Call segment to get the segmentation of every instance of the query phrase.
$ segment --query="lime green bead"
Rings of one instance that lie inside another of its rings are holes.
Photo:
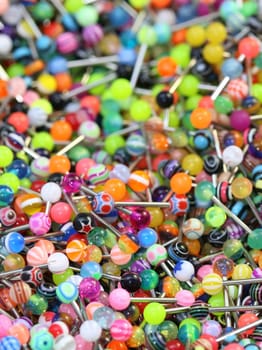
[[[93,83],[98,82],[105,78],[105,73],[103,72],[96,72],[92,74],[91,73],[89,80],[88,79],[88,84],[92,84]],[[99,95],[103,94],[103,93],[107,87],[108,86],[104,83],[103,83],[99,85],[90,89],[90,93],[94,95]]]
[[[53,108],[50,102],[46,99],[41,98],[37,100],[32,103],[31,106],[32,108],[36,108],[37,107],[41,109],[47,114],[48,114],[48,115],[53,113]]]
[[[74,13],[76,12],[83,7],[83,0],[65,0],[64,5],[65,9],[70,13]]]
[[[199,101],[200,101],[202,97],[203,96],[198,94],[196,95],[191,96],[186,100],[185,105],[186,110],[193,110],[198,107]]]
[[[82,145],[78,145],[76,146],[70,150],[67,154],[70,160],[77,162],[78,161],[81,159],[85,158],[89,158],[90,156],[90,152],[87,147],[86,147]]]
[[[208,300],[208,304],[212,307],[224,307],[225,305],[224,298],[224,294],[223,292],[219,292],[218,294],[211,296]],[[224,312],[212,312],[215,316],[219,316],[224,314]]]
[[[194,76],[190,74],[184,77],[178,89],[179,93],[183,96],[189,97],[192,96],[196,95],[198,91],[199,81],[199,79]]]
[[[24,161],[25,161],[25,163],[29,164],[29,158],[27,154],[23,151],[20,151],[16,153],[16,158],[20,159]]]
[[[157,42],[157,36],[155,31],[153,27],[148,25],[144,25],[138,32],[137,37],[139,43],[141,44],[145,44],[149,46],[154,46]]]
[[[6,69],[8,70],[6,70],[9,77],[11,78],[19,76],[23,76],[25,73],[25,69],[23,65],[19,63],[15,63],[11,65]]]
[[[251,95],[255,97],[259,100],[260,103],[262,103],[262,84],[253,84],[251,88]]]
[[[73,270],[71,268],[67,268],[64,272],[55,274],[52,275],[53,283],[54,281],[55,285],[58,285],[64,282],[70,277],[74,275]]]
[[[144,317],[144,320],[148,323],[153,325],[157,325],[161,323],[165,320],[166,315],[166,311],[164,306],[159,303],[153,302],[151,303],[149,303],[145,308],[143,313]]]
[[[123,137],[119,135],[111,135],[107,137],[106,138],[104,143],[104,147],[105,151],[111,155],[115,155],[113,154],[120,148],[124,147],[125,145],[125,141]]]
[[[47,149],[48,151],[52,151],[54,147],[54,142],[50,134],[46,132],[40,132],[38,133],[37,133],[33,136],[31,144],[34,149],[41,148]]]
[[[158,84],[154,85],[154,86],[152,90],[152,96],[155,97],[162,91],[164,90],[165,86],[162,84]]]
[[[171,57],[175,60],[177,64],[183,68],[186,68],[188,65],[190,61],[190,57],[191,49],[189,45],[184,43],[182,44],[176,45],[175,47],[171,49],[170,54]]]
[[[130,83],[127,79],[121,78],[120,79],[116,79],[112,84],[110,88],[113,98],[117,100],[122,100],[126,99],[131,96],[132,92],[132,88]]]
[[[141,9],[149,5],[150,1],[151,0],[131,0],[127,1],[131,4],[130,5],[136,9]]]
[[[1,145],[0,146],[0,168],[2,168],[6,167],[11,164],[14,158],[13,152],[7,146]]]
[[[214,228],[218,228],[222,226],[225,223],[226,219],[227,218],[225,213],[224,210],[217,206],[212,206],[206,211],[205,216],[206,223],[210,226]]]
[[[180,124],[180,119],[178,113],[175,111],[171,111],[169,114],[169,121],[168,126],[173,128],[177,128]],[[163,117],[163,114],[160,116]]]
[[[138,122],[144,122],[150,118],[151,114],[151,108],[148,102],[144,100],[136,100],[132,102],[130,108],[130,115],[133,121]]]
[[[95,7],[93,6],[83,6],[74,13],[75,18],[79,25],[83,27],[88,26],[94,24],[96,24],[98,20],[98,13]]]
[[[15,194],[18,190],[20,185],[20,181],[18,177],[15,174],[11,173],[4,173],[4,174],[0,176],[0,185],[5,185],[10,187],[13,191]]]
[[[22,178],[24,179],[20,179],[20,185],[25,188],[29,188],[29,190],[32,184],[32,182],[27,178]]]
[[[179,128],[174,131],[175,132],[170,133],[170,136],[172,140],[172,143],[173,147],[182,148],[188,145],[188,137],[186,133],[182,128]]]

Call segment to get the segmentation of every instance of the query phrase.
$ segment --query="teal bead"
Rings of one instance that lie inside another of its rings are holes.
[[[247,243],[250,248],[255,249],[262,249],[262,228],[257,228],[253,230],[248,234]]]
[[[103,130],[106,135],[116,132],[122,129],[123,125],[123,120],[122,116],[118,113],[112,113],[111,115],[107,115],[107,116],[103,118],[102,123]]]
[[[178,339],[184,344],[191,343],[191,344],[195,341],[200,337],[200,331],[195,325],[191,324],[185,324],[187,325],[183,325],[180,329],[179,327],[178,335]]]
[[[223,250],[224,254],[226,257],[235,261],[241,258],[243,254],[244,250],[242,243],[239,240],[235,239],[230,239],[226,241],[223,246]]]
[[[155,289],[159,282],[159,277],[157,273],[153,270],[151,269],[147,269],[149,270],[145,270],[140,273],[141,281],[142,279],[141,287],[143,290],[148,291],[154,289]]]
[[[208,206],[210,203],[213,195],[215,195],[215,189],[212,183],[208,181],[202,181],[198,183],[195,188],[195,193],[194,191],[196,201],[203,205],[204,205]]]
[[[25,305],[26,309],[27,309],[34,315],[40,315],[47,310],[48,306],[48,303],[46,299],[42,296],[38,294],[33,294],[29,299]]]
[[[101,113],[103,117],[105,117],[111,115],[111,113],[118,113],[120,111],[120,107],[119,105],[115,100],[111,99],[104,99],[106,100],[102,100],[101,107]]]
[[[36,332],[31,335],[30,343],[29,344],[32,350],[52,350],[54,346],[54,339],[51,333],[50,333],[45,329],[40,329],[40,330]]]
[[[56,290],[56,293],[57,297],[62,303],[69,304],[76,300],[78,296],[78,290],[76,286],[71,282],[61,282],[63,283],[59,284]]]

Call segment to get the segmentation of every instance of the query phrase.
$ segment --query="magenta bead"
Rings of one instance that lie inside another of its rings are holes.
[[[92,301],[94,300],[99,296],[101,289],[100,283],[95,279],[91,277],[87,277],[89,278],[83,278],[79,286],[79,294],[81,298],[86,298]]]
[[[86,46],[87,47],[92,47],[98,44],[101,39],[102,39],[104,35],[103,30],[101,26],[97,24],[92,24],[94,25],[90,25],[84,28],[82,34],[83,39]]]
[[[137,208],[133,210],[130,216],[130,221],[133,227],[137,229],[141,229],[149,226],[151,218],[149,212],[143,208]]]
[[[213,269],[212,265],[207,265],[209,264],[205,265],[204,265],[200,267],[197,271],[197,276],[195,277],[197,277],[199,281],[203,281],[201,280],[207,275],[211,273],[213,273]]]
[[[50,230],[51,226],[51,221],[50,217],[43,212],[39,212],[32,215],[29,220],[29,225],[30,229],[33,233],[37,235],[41,235],[45,234]]]
[[[250,117],[248,113],[244,110],[235,110],[230,116],[230,124],[233,129],[240,131],[244,131],[249,128],[250,124]]]
[[[56,46],[57,44],[57,49],[60,53],[65,54],[69,54],[74,52],[78,49],[79,45],[78,39],[76,35],[76,34],[69,32],[64,32],[57,37]]]
[[[69,173],[70,174],[65,174],[62,181],[62,187],[65,192],[69,194],[77,193],[80,189],[82,184],[82,180],[81,179],[77,174]]]
[[[114,290],[109,294],[109,302],[111,307],[115,310],[120,311],[125,309],[129,306],[130,302],[130,296],[128,292],[124,289],[122,288],[118,288]]]

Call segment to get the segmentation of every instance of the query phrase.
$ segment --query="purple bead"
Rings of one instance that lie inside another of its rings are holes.
[[[78,38],[76,34],[69,32],[64,32],[57,37],[56,43],[57,49],[60,53],[64,54],[68,54],[73,53],[78,49],[79,45]]]
[[[233,129],[240,131],[244,131],[250,127],[250,117],[249,113],[244,110],[235,110],[230,116],[230,124]]]
[[[262,270],[258,267],[259,268],[255,268],[252,272],[252,277],[255,278],[261,278],[262,276]]]
[[[148,211],[143,208],[137,208],[133,210],[130,216],[130,221],[133,227],[137,229],[141,229],[149,226],[151,218],[151,217]]]
[[[152,200],[155,202],[162,202],[164,198],[165,198],[168,193],[170,189],[166,186],[160,186],[156,188],[155,188],[152,194]]]
[[[243,229],[231,219],[228,219],[225,224],[224,227],[228,235],[228,238],[231,239],[240,239],[245,233]]]
[[[202,16],[207,15],[210,13],[210,9],[208,5],[204,3],[199,3],[197,6],[197,12],[198,16]]]
[[[64,175],[62,182],[62,186],[64,191],[69,194],[76,193],[79,191],[82,185],[82,181],[80,177],[78,175],[71,173]]]
[[[168,179],[171,179],[172,176],[181,170],[181,167],[178,161],[176,160],[170,160],[165,163],[162,170],[163,176]]]
[[[86,298],[90,300],[91,301],[95,300],[100,295],[101,287],[99,282],[95,279],[91,277],[87,277],[89,278],[83,278],[79,286],[79,294],[81,298]]]
[[[151,266],[147,260],[143,259],[139,259],[132,263],[132,264],[130,268],[130,272],[131,270],[132,272],[140,274],[142,271],[146,270],[151,269]]]
[[[97,24],[92,24],[94,25],[90,25],[84,28],[82,34],[85,44],[88,47],[93,47],[98,44],[101,39],[102,39],[104,34],[101,26]]]

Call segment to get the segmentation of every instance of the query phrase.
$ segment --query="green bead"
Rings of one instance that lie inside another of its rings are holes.
[[[185,325],[189,325],[188,324],[196,326],[200,331],[201,329],[201,325],[199,321],[197,319],[193,318],[187,318],[183,320],[182,320],[179,325],[179,328]]]
[[[11,65],[6,69],[6,70],[9,77],[11,78],[15,77],[22,76],[25,74],[25,69],[23,65],[19,63],[15,63]]]
[[[188,65],[190,61],[190,54],[191,50],[190,45],[186,44],[182,43],[184,44],[179,44],[172,48],[170,52],[170,56],[175,60],[177,64],[183,68],[186,68]]]
[[[151,302],[153,303],[149,303],[145,308],[143,313],[144,319],[147,323],[154,325],[158,325],[164,321],[166,316],[166,311],[164,306],[159,303],[155,302]]]
[[[39,132],[34,135],[32,139],[31,145],[33,149],[43,148],[49,150],[47,151],[52,151],[54,147],[54,142],[51,136],[48,132],[46,132],[42,131],[44,132]]]
[[[67,154],[70,160],[77,162],[78,161],[84,158],[89,158],[90,156],[90,152],[86,146],[80,145],[76,145],[78,146],[73,147]]]
[[[14,156],[12,150],[7,147],[8,146],[0,145],[0,168],[2,168],[6,167],[11,164],[14,158]]]
[[[228,114],[232,111],[234,107],[233,103],[228,97],[224,96],[218,96],[214,102],[214,106],[216,111],[219,113],[224,114]]]
[[[149,5],[150,1],[151,0],[131,0],[127,1],[129,2],[131,6],[137,9],[141,9]]]
[[[192,96],[196,95],[198,91],[199,81],[199,79],[194,76],[189,74],[184,77],[178,89],[179,93],[183,96],[189,97]]]
[[[142,100],[135,100],[131,103],[130,110],[130,115],[133,121],[138,122],[144,122],[148,120],[150,118],[151,114],[151,108],[148,102],[144,100],[140,99]]]
[[[236,239],[228,239],[223,245],[223,252],[226,257],[231,259],[235,261],[241,258],[243,254],[244,250],[244,248],[241,241],[240,241]]]
[[[260,53],[254,60],[255,65],[259,68],[262,69],[262,53]]]
[[[145,270],[140,273],[141,281],[141,289],[146,290],[144,291],[149,291],[153,289],[158,285],[159,281],[159,277],[157,273],[153,270],[152,269],[148,269],[146,270]]]
[[[224,295],[223,291],[215,295],[211,296],[208,300],[208,304],[212,307],[224,307],[225,305],[224,299]],[[224,314],[224,312],[212,312],[212,314],[216,316],[220,316]]]
[[[123,124],[123,120],[122,116],[118,113],[116,112],[103,118],[102,122],[102,126],[105,134],[110,134],[114,132],[116,132],[122,129]]]
[[[186,100],[185,105],[186,110],[193,110],[197,108],[200,100],[201,100],[202,97],[203,96],[198,94],[196,95],[191,96]]]
[[[222,226],[225,223],[226,219],[227,218],[225,213],[224,210],[217,206],[213,206],[206,210],[205,217],[206,223],[210,226],[214,228],[218,228]]]
[[[51,333],[48,332],[46,328],[42,328],[42,329],[32,332],[29,344],[32,350],[53,350],[54,346],[54,339]]]
[[[95,7],[93,6],[83,6],[74,13],[75,18],[79,25],[83,27],[90,26],[88,25],[96,24],[98,20],[98,13]]]
[[[0,176],[0,185],[5,185],[10,187],[13,191],[15,194],[18,190],[20,185],[20,181],[18,177],[15,174],[11,173],[4,173],[4,174]]]
[[[162,84],[158,84],[154,85],[154,86],[152,90],[152,96],[155,97],[162,91],[164,90],[165,86]]]
[[[83,0],[65,0],[64,5],[65,9],[70,13],[74,13],[76,12],[83,7]]]
[[[212,198],[215,194],[215,189],[212,183],[208,181],[202,181],[198,183],[195,188],[195,192],[194,192],[196,200],[200,201],[201,202],[210,202]]]
[[[101,106],[101,114],[103,117],[110,116],[112,112],[113,113],[119,113],[120,111],[120,107],[118,102],[112,99],[106,99],[102,101]]]
[[[175,111],[170,111],[169,116],[169,121],[168,126],[173,128],[177,128],[180,124],[180,119],[178,113]],[[163,119],[163,114],[161,116]]]
[[[257,14],[258,12],[258,3],[257,5],[256,1],[251,0],[249,1],[244,2],[240,10],[240,13],[246,17],[249,17]]]
[[[253,230],[248,234],[247,241],[249,247],[255,249],[262,249],[262,228],[258,228]]]
[[[117,240],[115,234],[113,232],[108,229],[106,229],[106,233],[104,238],[105,240],[105,246],[110,249],[117,244]]]
[[[138,30],[137,37],[138,41],[140,44],[144,44],[148,46],[154,46],[157,42],[157,36],[155,31],[153,27],[148,25],[143,25],[139,31]]]
[[[48,303],[46,299],[42,296],[38,294],[33,294],[29,299],[25,305],[25,308],[30,311],[33,315],[40,315],[47,310],[48,306]]]
[[[181,123],[184,128],[189,131],[194,131],[195,129],[192,124],[191,121],[191,117],[190,119],[191,113],[191,111],[186,111],[182,118],[181,119]]]
[[[256,83],[258,84],[253,84],[251,88],[251,95],[255,97],[259,100],[260,103],[262,103],[262,84],[260,84]]]
[[[55,12],[55,8],[52,5],[45,1],[40,1],[35,5],[31,7],[31,9],[32,17],[37,21],[44,22],[42,21],[51,20],[54,16]]]
[[[122,136],[118,135],[111,135],[107,137],[106,138],[104,143],[104,147],[107,153],[111,154],[109,155],[114,155],[115,152],[120,148],[124,147],[125,145],[125,140]]]
[[[53,113],[53,108],[50,102],[46,99],[41,98],[39,99],[38,99],[32,103],[30,107],[34,108],[37,107],[41,109],[47,114],[48,114],[48,115]]]
[[[29,158],[27,154],[23,151],[20,151],[16,153],[16,157],[17,159],[21,159],[21,160],[25,161],[25,163],[29,164]]]
[[[126,99],[130,97],[132,93],[132,88],[130,83],[129,80],[122,78],[118,79],[116,79],[112,84],[110,88],[113,98],[117,100],[122,100]]]

